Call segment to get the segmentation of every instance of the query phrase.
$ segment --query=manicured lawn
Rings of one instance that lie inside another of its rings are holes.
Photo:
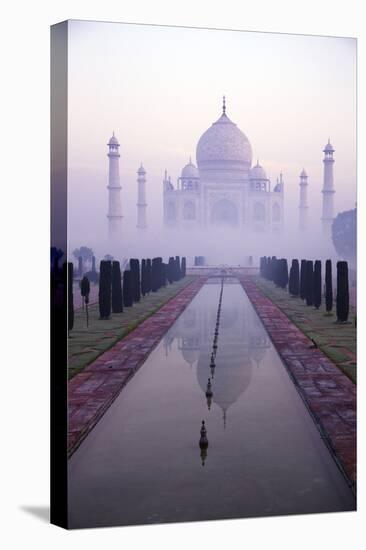
[[[125,336],[145,319],[155,312],[171,298],[193,281],[197,277],[187,275],[184,279],[162,288],[157,292],[152,292],[129,308],[124,308],[124,312],[117,314],[112,314],[110,320],[99,320],[99,305],[95,304],[89,306],[89,325],[87,329],[85,312],[81,309],[75,311],[74,327],[69,336],[68,343],[68,355],[69,359],[68,372],[69,379],[81,371],[101,354]]]
[[[288,292],[276,287],[273,283],[256,276],[255,281],[258,286],[291,320],[304,333],[315,341],[318,347],[353,381],[356,382],[357,367],[356,350],[356,330],[354,322],[356,310],[353,306],[350,306],[349,324],[336,324],[335,303],[332,316],[325,315],[325,309],[324,300],[319,310],[305,304],[300,298],[294,298],[290,296]]]

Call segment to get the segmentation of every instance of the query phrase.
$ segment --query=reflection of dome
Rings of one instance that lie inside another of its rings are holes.
[[[224,111],[221,117],[206,130],[199,140],[197,145],[196,154],[198,168],[211,168],[215,169],[220,167],[220,164],[227,163],[237,165],[238,168],[249,168],[252,161],[252,151],[250,143],[248,139],[245,135],[226,115],[224,106]]]
[[[193,365],[198,359],[199,358],[200,350],[196,349],[182,348],[182,355],[184,359],[189,365]]]
[[[253,347],[250,354],[252,359],[256,362],[257,366],[259,366],[259,365],[265,356],[266,355],[268,344],[267,347]]]
[[[190,161],[187,165],[186,164],[182,170],[181,177],[184,178],[198,178],[199,176],[197,167],[191,162],[191,159]]]
[[[217,357],[217,365],[215,369],[212,387],[213,393],[213,400],[223,411],[227,411],[230,406],[241,396],[248,387],[251,381],[252,375],[252,364],[250,359],[243,357],[242,350],[242,345],[233,345],[224,347],[220,346],[220,352]],[[207,357],[204,353],[199,359],[197,367],[197,376],[198,382],[203,392],[206,393],[207,381],[210,374],[209,366]]]
[[[267,178],[266,172],[265,171],[262,166],[259,165],[258,160],[257,163],[251,170],[250,173],[250,179],[266,180]]]

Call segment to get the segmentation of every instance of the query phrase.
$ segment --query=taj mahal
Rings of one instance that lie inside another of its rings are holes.
[[[284,184],[281,174],[273,189],[264,169],[259,163],[252,167],[252,147],[247,137],[227,115],[224,96],[221,116],[203,133],[198,142],[196,150],[197,167],[190,161],[183,169],[176,188],[173,185],[170,178],[165,173],[164,184],[164,222],[166,226],[188,229],[194,229],[198,227],[226,226],[242,230],[265,231],[281,231],[283,227],[283,212]]]
[[[180,176],[175,183],[165,169],[162,192],[163,202],[163,225],[170,230],[193,230],[217,227],[231,228],[239,232],[268,233],[281,233],[284,227],[284,201],[285,195],[283,173],[277,177],[276,183],[272,184],[265,171],[258,161],[253,166],[252,155],[252,147],[246,135],[227,115],[226,101],[224,95],[220,117],[199,138],[196,148],[196,166],[191,159],[183,168]],[[121,189],[119,173],[120,144],[114,133],[108,143],[109,172],[108,187],[108,217],[109,238],[122,236],[122,212]],[[324,175],[322,193],[322,215],[321,222],[323,234],[329,238],[334,217],[333,147],[329,139],[323,150]],[[140,231],[147,229],[146,171],[142,164],[137,171],[137,203],[136,226]],[[303,168],[299,176],[299,231],[305,231],[308,227],[308,175]]]

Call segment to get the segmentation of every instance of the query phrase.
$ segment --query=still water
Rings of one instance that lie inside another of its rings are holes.
[[[69,515],[71,528],[216,519],[355,510],[355,500],[301,400],[265,330],[238,281],[231,279],[224,284],[216,361],[212,383],[213,398],[206,399],[207,381],[211,377],[210,362],[221,285],[219,279],[206,284],[179,318],[69,461]],[[199,447],[201,420],[205,420],[209,444],[206,457]]]

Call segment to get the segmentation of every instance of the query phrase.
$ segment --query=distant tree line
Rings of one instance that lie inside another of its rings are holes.
[[[277,259],[274,255],[273,257],[260,257],[260,276],[272,282],[277,286],[283,289],[287,289],[292,297],[298,297],[305,302],[307,306],[313,306],[318,310],[322,303],[322,297],[325,301],[325,311],[330,315],[333,308],[333,295],[332,264],[331,260],[326,260],[325,265],[325,286],[324,297],[322,290],[322,263],[319,259],[315,261],[302,259],[300,265],[298,259],[293,259],[288,274],[288,264],[286,259]],[[338,322],[347,322],[349,314],[349,288],[348,265],[347,261],[338,261],[337,266],[336,313]]]
[[[100,319],[109,319],[112,313],[121,313],[125,307],[132,307],[134,303],[138,303],[143,297],[151,292],[158,292],[161,288],[181,279],[186,276],[186,257],[169,257],[168,263],[164,263],[161,257],[140,260],[131,257],[129,264],[129,269],[125,269],[122,275],[119,261],[107,259],[100,261],[100,268],[98,276],[99,286],[98,302]],[[73,290],[74,272],[74,267],[72,262],[67,262],[68,276],[68,329],[72,331],[74,320]],[[85,305],[88,327],[88,308],[90,288],[90,280],[87,272],[80,281],[80,288],[83,306]],[[95,257],[92,255],[92,273],[97,273],[95,267]],[[81,271],[79,262],[78,270]],[[53,262],[57,265],[57,259]]]

